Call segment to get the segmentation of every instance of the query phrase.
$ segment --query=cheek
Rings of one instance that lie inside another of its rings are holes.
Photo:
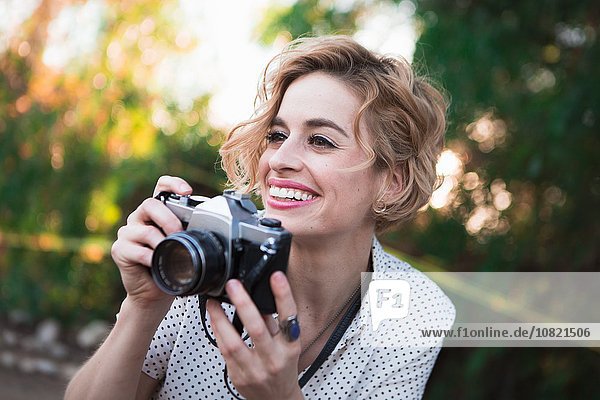
[[[340,204],[345,204],[345,207],[361,208],[363,203],[365,203],[369,188],[365,187],[366,179],[359,173],[354,172],[346,174],[344,173],[328,176],[327,180],[330,186],[334,188],[335,197],[331,199]]]
[[[269,163],[269,158],[270,158],[266,150],[261,156],[259,160],[258,167],[258,174],[260,179],[262,180],[270,170]]]
[[[356,202],[366,206],[371,206],[378,192],[377,177],[369,171],[360,172],[359,170],[350,180],[353,188],[352,192]]]

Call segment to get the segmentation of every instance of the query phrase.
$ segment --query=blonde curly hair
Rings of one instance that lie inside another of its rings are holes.
[[[223,169],[227,174],[231,185],[238,190],[249,192],[258,190],[258,162],[266,147],[265,136],[278,112],[285,92],[292,82],[301,76],[316,72],[326,73],[342,81],[363,101],[354,121],[355,138],[369,159],[358,167],[371,167],[388,171],[386,183],[381,189],[373,206],[373,215],[378,233],[414,216],[429,200],[437,182],[435,165],[443,148],[446,125],[447,100],[440,90],[435,88],[425,77],[417,76],[408,62],[404,58],[379,55],[366,49],[348,36],[326,36],[298,39],[292,42],[278,55],[271,60],[264,71],[256,99],[254,117],[235,126],[229,133],[220,151]],[[362,119],[369,135],[360,132],[359,124]]]

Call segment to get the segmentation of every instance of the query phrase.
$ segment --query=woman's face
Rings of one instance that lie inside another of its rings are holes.
[[[324,73],[312,73],[296,79],[286,91],[279,111],[267,135],[267,148],[260,158],[259,167],[259,177],[261,184],[261,193],[268,217],[280,219],[284,227],[294,234],[295,238],[351,235],[357,237],[358,233],[372,234],[375,225],[371,210],[382,182],[382,173],[376,173],[374,167],[347,170],[364,162],[367,157],[355,138],[353,122],[361,103],[351,90],[345,86],[343,82]],[[360,130],[368,135],[363,125]]]

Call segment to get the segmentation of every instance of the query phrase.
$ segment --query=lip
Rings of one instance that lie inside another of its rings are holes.
[[[319,195],[312,189],[300,183],[293,181],[274,178],[269,178],[267,182],[269,187],[274,186],[292,189],[302,190],[315,196],[313,199],[301,201],[285,201],[279,200],[269,195],[266,200],[267,205],[275,209],[286,210],[307,206],[313,203],[319,199]]]

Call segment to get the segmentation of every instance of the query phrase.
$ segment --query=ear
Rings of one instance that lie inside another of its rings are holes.
[[[404,175],[400,167],[396,166],[393,171],[388,169],[388,170],[382,172],[381,186],[379,194],[378,200],[383,202],[387,204],[394,201],[399,197],[404,188]]]

